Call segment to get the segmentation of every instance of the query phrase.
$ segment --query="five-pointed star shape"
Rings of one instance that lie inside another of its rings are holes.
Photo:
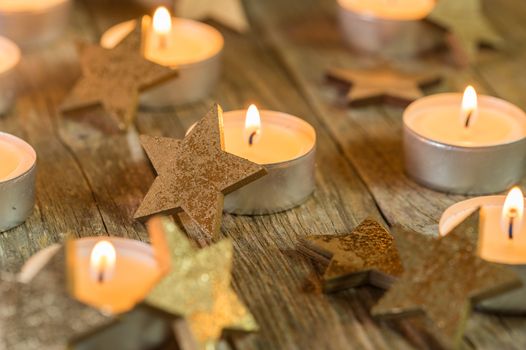
[[[138,30],[134,30],[117,46],[112,49],[106,49],[97,45],[87,44],[80,45],[80,60],[82,76],[61,105],[61,110],[65,113],[80,111],[101,105],[112,119],[120,130],[126,129],[133,119],[137,108],[140,92],[177,76],[177,71],[151,62],[143,58],[137,46],[137,38],[140,34]]]
[[[407,104],[423,96],[423,91],[419,88],[436,82],[440,79],[438,75],[433,73],[424,73],[420,74],[414,73],[404,73],[384,66],[371,69],[350,69],[334,68],[329,70],[327,74],[330,79],[335,80],[350,86],[350,90],[347,94],[347,99],[350,104],[362,104],[374,103],[379,100],[384,102],[398,104]]]
[[[199,226],[202,231],[213,237],[218,234],[221,222],[224,196],[248,183],[253,181],[266,174],[265,168],[259,165],[224,151],[222,111],[220,106],[216,104],[195,126],[186,136],[183,140],[161,137],[141,136],[141,142],[158,175],[136,213],[135,218],[143,218],[160,213],[175,213],[183,211]]]
[[[249,28],[249,24],[241,0],[178,0],[176,3],[176,12],[179,17],[188,18],[199,20],[208,19],[213,19],[234,30],[242,33],[247,31]]]
[[[479,44],[483,43],[498,47],[503,43],[502,37],[496,32],[488,21],[483,12],[482,5],[480,0],[439,0],[427,19],[450,32],[456,40],[456,45],[452,45],[454,49],[460,49],[463,51],[462,56],[467,56],[467,61],[472,61],[476,56]]]
[[[368,283],[383,288],[387,288],[395,277],[400,275],[403,270],[402,264],[392,235],[376,221],[372,219],[366,219],[349,234],[341,235],[320,235],[307,237],[300,242],[300,250],[315,258],[330,259],[329,264],[324,274],[324,291],[334,291],[354,287]]]
[[[70,295],[68,285],[66,255],[65,248],[61,248],[28,284],[10,282],[6,285],[4,280],[0,282],[0,293],[4,294],[1,300],[2,303],[10,301],[7,311],[2,307],[1,315],[2,319],[0,330],[2,339],[8,350],[66,350],[70,342],[78,341],[101,328],[108,326],[113,322],[111,317],[104,315],[99,311],[77,301]],[[7,285],[8,296],[5,295]]]
[[[437,339],[449,348],[459,346],[462,337],[464,324],[470,312],[472,302],[491,297],[519,286],[521,281],[513,272],[498,265],[483,260],[477,256],[477,249],[479,214],[477,210],[444,237],[438,238],[427,237],[420,234],[402,229],[397,230],[394,235],[401,252],[405,251],[408,254],[401,254],[404,267],[404,272],[381,299],[372,311],[375,316],[394,317],[423,312],[433,324]]]
[[[178,226],[166,218],[154,217],[147,223],[156,256],[167,272],[163,279],[156,285],[145,299],[144,304],[174,317],[184,317],[188,322],[192,335],[200,346],[204,348],[209,344],[215,344],[220,338],[224,329],[243,331],[253,331],[257,329],[257,324],[252,316],[238,298],[231,288],[231,273],[233,254],[233,246],[231,241],[227,239],[211,246],[198,250],[192,246]]]

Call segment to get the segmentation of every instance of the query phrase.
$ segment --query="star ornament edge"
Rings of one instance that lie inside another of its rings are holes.
[[[425,315],[430,329],[440,343],[447,348],[458,348],[461,343],[465,324],[475,303],[520,287],[522,282],[515,273],[501,264],[486,261],[479,257],[477,246],[480,208],[477,209],[450,231],[447,235],[437,238],[432,238],[416,232],[402,228],[395,234],[396,240],[409,241],[405,245],[409,247],[422,247],[421,251],[404,257],[404,272],[372,309],[373,317],[391,319],[414,315]],[[440,255],[451,254],[447,260],[439,261]],[[449,275],[447,269],[457,275],[444,282]],[[478,269],[475,274],[472,269]],[[452,258],[454,264],[451,268]]]
[[[224,196],[258,179],[267,174],[266,168],[262,165],[253,162],[225,151],[223,128],[222,109],[220,105],[216,103],[208,112],[183,139],[175,139],[163,137],[141,136],[141,143],[156,173],[155,179],[134,215],[135,220],[144,220],[156,214],[176,214],[185,211],[204,233],[212,237],[217,237],[221,224]],[[191,209],[185,202],[184,193],[189,193],[193,191],[194,195],[204,195],[196,188],[192,188],[191,184],[177,182],[178,178],[185,177],[196,187],[203,186],[202,191],[208,191],[208,197],[215,196],[207,207],[209,211],[205,213]],[[190,172],[195,171],[191,166],[186,166],[186,170],[177,171],[175,164],[180,165],[180,159],[187,165],[192,162],[211,169],[213,173],[200,171],[198,175],[188,179],[188,167]],[[162,151],[162,146],[171,144],[172,155]],[[198,144],[203,144],[202,139],[193,140],[201,136],[205,139],[208,149],[202,149]],[[216,181],[209,179],[217,174],[221,179]],[[174,194],[176,189],[183,194]],[[161,198],[165,203],[158,204]],[[166,191],[167,187],[173,191]],[[184,146],[192,143],[195,145]]]

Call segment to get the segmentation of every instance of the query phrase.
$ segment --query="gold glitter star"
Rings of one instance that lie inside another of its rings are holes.
[[[139,32],[135,29],[116,47],[109,50],[96,45],[85,44],[80,47],[80,61],[82,72],[82,76],[62,103],[61,110],[66,113],[80,111],[101,105],[106,111],[120,130],[125,130],[133,120],[137,106],[140,92],[177,76],[177,71],[151,62],[143,58],[137,47]]]
[[[258,328],[252,316],[240,301],[230,287],[233,250],[232,242],[227,239],[211,246],[199,250],[193,247],[178,226],[166,218],[154,217],[148,222],[148,227],[156,255],[162,266],[168,270],[166,275],[145,299],[145,304],[175,317],[184,317],[188,321],[192,334],[200,346],[204,348],[210,344],[214,344],[219,340],[224,329],[228,329],[244,331],[253,331]]]
[[[341,235],[320,235],[307,237],[301,240],[299,246],[300,250],[312,257],[319,260],[330,261],[324,275],[324,291],[334,291],[354,287],[368,283],[379,287],[386,288],[391,284],[394,278],[402,273],[403,269],[392,235],[376,221],[372,219],[366,219],[349,234]]]
[[[498,265],[483,260],[477,256],[477,248],[479,215],[477,210],[445,236],[437,239],[399,228],[394,235],[400,250],[407,252],[401,255],[405,271],[380,300],[372,311],[374,315],[385,317],[399,317],[423,312],[433,324],[431,328],[440,342],[447,348],[456,347],[460,344],[463,333],[463,327],[470,312],[473,301],[477,301],[494,296],[520,286],[520,279],[512,272]]]
[[[158,175],[136,213],[135,219],[144,218],[157,214],[169,214],[184,211],[199,227],[202,231],[213,237],[218,236],[222,217],[224,195],[229,193],[267,174],[264,167],[224,151],[222,110],[220,106],[216,104],[203,119],[199,121],[188,135],[182,140],[160,137],[141,136],[141,142]]]
[[[483,43],[498,47],[503,43],[503,39],[493,28],[483,13],[482,4],[480,0],[440,0],[428,17],[430,21],[450,32],[458,45],[453,45],[453,49],[459,49],[464,51],[458,54],[466,57],[466,61],[472,61],[476,56],[479,44]]]
[[[180,0],[176,2],[176,12],[178,16],[185,18],[189,18],[198,20],[211,19],[215,20],[224,25],[240,33],[245,32],[249,29],[249,24],[242,4],[240,0]]]
[[[0,327],[1,337],[7,349],[18,350],[66,350],[71,342],[81,341],[85,336],[113,323],[112,318],[76,300],[69,294],[65,248],[61,248],[32,280],[27,283],[5,284],[5,281],[0,282],[0,293],[4,294],[6,285],[10,294],[2,296],[2,302],[10,301],[10,305],[7,310],[2,307],[3,326]]]
[[[371,69],[352,69],[334,68],[329,70],[327,74],[329,79],[337,81],[350,86],[346,98],[350,104],[366,104],[380,102],[396,104],[407,104],[423,96],[422,87],[437,82],[440,78],[437,73],[416,73],[404,72],[396,70],[387,66],[381,66]]]

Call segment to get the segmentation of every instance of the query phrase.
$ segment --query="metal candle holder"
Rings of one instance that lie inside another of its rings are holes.
[[[267,175],[227,195],[224,202],[224,211],[234,214],[247,215],[258,215],[275,213],[290,209],[306,201],[315,189],[315,159],[316,149],[315,145],[316,135],[314,128],[306,122],[294,116],[284,113],[260,110],[263,128],[266,123],[275,123],[305,134],[312,139],[312,147],[304,154],[296,158],[283,162],[268,164],[264,164],[267,171]],[[242,110],[224,112],[223,117],[226,129],[229,122],[244,122],[246,111]]]
[[[222,64],[222,56],[224,45],[224,40],[220,32],[208,25],[203,23],[187,19],[178,18],[173,21],[176,21],[184,26],[210,32],[221,44],[219,50],[211,56],[196,62],[175,66],[173,68],[178,70],[179,75],[176,78],[152,88],[142,93],[140,99],[140,106],[155,108],[180,105],[197,101],[209,96],[217,84],[220,75]],[[118,24],[112,27],[105,32],[101,39],[101,44],[103,47],[110,48],[118,43],[137,25],[137,21],[133,20]],[[143,32],[149,25],[150,17],[145,17],[142,22]]]
[[[24,48],[38,46],[45,44],[57,38],[64,30],[68,22],[71,5],[71,0],[58,0],[46,6],[38,7],[38,1],[35,1],[37,9],[28,9],[0,10],[0,34],[11,39]]]
[[[349,46],[361,52],[391,57],[406,57],[413,56],[431,49],[438,46],[440,42],[440,33],[433,25],[421,20],[397,20],[381,18],[356,12],[344,6],[341,0],[338,0],[338,16],[341,29],[345,39]]]
[[[4,70],[0,72],[0,114],[5,113],[11,106],[17,93],[17,82],[16,69],[20,61],[20,56],[21,56],[19,48],[12,42],[6,38],[0,36],[0,60],[9,61]]]
[[[144,349],[157,348],[169,339],[171,332],[170,328],[166,322],[144,308],[136,307],[133,311],[129,312],[115,325],[98,333],[75,345],[75,349],[82,350],[89,350],[105,348],[112,345],[115,349],[126,348],[137,348]],[[139,241],[116,237],[86,237],[73,241],[79,255],[88,256],[96,243],[102,239],[109,240],[120,254],[135,256],[153,265],[157,264],[151,245]],[[19,275],[19,280],[24,283],[28,283],[62,246],[55,244],[41,250],[34,255],[24,264]]]
[[[514,142],[484,147],[466,147],[451,145],[435,141],[422,136],[412,130],[408,123],[409,119],[415,117],[416,113],[423,108],[431,108],[456,103],[460,107],[461,95],[452,93],[434,95],[422,98],[414,102],[405,110],[404,115],[403,137],[406,173],[417,182],[427,187],[444,192],[464,194],[489,194],[503,191],[520,181],[526,171],[526,137]],[[518,118],[526,118],[526,114],[522,110],[510,103],[500,99],[488,96],[479,96],[479,108],[486,108],[492,107],[503,111]]]
[[[482,311],[493,312],[512,315],[526,315],[526,264],[498,264],[514,271],[522,281],[523,285],[521,288],[515,289],[508,292],[482,301],[477,303],[476,308]],[[440,235],[444,236],[453,228],[457,225],[466,217],[472,213],[477,207],[490,205],[502,206],[505,200],[505,196],[487,196],[473,198],[457,203],[447,209],[442,215],[439,224]]]
[[[21,175],[4,181],[0,181],[0,232],[6,231],[21,224],[31,215],[34,205],[35,184],[36,170],[36,154],[33,148],[27,143],[19,138],[9,134],[0,132],[1,137],[8,140],[19,149],[23,152],[27,153],[28,157],[32,158],[30,165]]]

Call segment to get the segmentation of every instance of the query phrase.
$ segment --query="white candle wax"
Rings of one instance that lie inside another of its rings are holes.
[[[482,208],[480,214],[478,252],[480,257],[486,260],[498,263],[516,265],[521,265],[526,264],[526,219],[522,225],[522,229],[511,239],[508,238],[507,233],[503,232],[501,225],[502,206],[505,200],[505,196],[486,196],[482,197],[478,197],[457,203],[446,210],[440,219],[439,228],[440,235],[445,235],[461,222],[475,210],[480,207]]]
[[[252,145],[249,144],[245,133],[245,124],[246,110],[227,112],[223,114],[225,150],[228,152],[260,164],[269,164],[285,162],[298,158],[306,154],[312,150],[315,144],[315,135],[313,129],[309,124],[302,120],[285,113],[265,110],[260,110],[261,124],[260,138]]]
[[[49,8],[59,5],[70,0],[2,0],[0,3],[0,12],[16,12],[39,11],[44,11]]]
[[[211,58],[218,54],[222,49],[224,44],[224,40],[221,34],[217,30],[210,26],[200,22],[186,19],[176,18],[172,18],[172,27],[166,38],[167,45],[162,48],[158,45],[158,40],[155,40],[155,36],[148,24],[147,26],[146,41],[143,54],[146,58],[161,65],[168,66],[173,68],[197,63]],[[107,48],[111,48],[115,46],[129,33],[133,30],[136,25],[136,21],[132,20],[116,25],[105,32],[101,38],[101,45]],[[147,19],[148,23],[152,20]]]
[[[449,93],[429,96],[418,100],[409,107],[404,115],[404,122],[406,126],[420,136],[442,144],[465,147],[488,147],[516,142],[526,137],[526,116],[523,111],[508,102],[489,96],[479,96],[478,117],[469,127],[465,127],[460,117],[462,95]]]
[[[73,277],[73,294],[77,299],[107,312],[115,314],[125,312],[130,309],[143,298],[161,276],[161,270],[155,258],[151,246],[135,240],[112,237],[88,237],[73,241],[75,251]],[[116,252],[116,258],[115,267],[111,279],[101,282],[94,278],[90,266],[90,255],[94,245],[102,240],[107,240],[114,245]],[[27,261],[20,274],[19,279],[24,282],[29,281],[53,255],[60,246],[55,245],[42,250]]]
[[[428,15],[433,9],[435,5],[435,0],[338,0],[339,4],[345,9],[359,13],[365,16],[382,18],[382,19],[406,21],[407,20],[415,20],[422,19]]]
[[[10,134],[0,132],[0,183],[11,180],[29,171],[34,165],[36,161],[36,154],[32,147],[22,140]]]

